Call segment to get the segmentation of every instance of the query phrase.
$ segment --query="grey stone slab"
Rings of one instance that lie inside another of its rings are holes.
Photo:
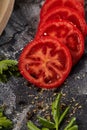
[[[11,118],[14,123],[14,127],[13,130],[27,130],[26,124],[27,120],[27,112],[28,114],[28,118],[38,125],[37,116],[38,114],[43,116],[51,114],[50,113],[51,106],[50,108],[50,106],[56,95],[61,91],[63,92],[65,96],[63,96],[62,101],[62,102],[66,104],[66,106],[70,104],[71,105],[71,109],[70,114],[77,117],[77,122],[79,126],[79,130],[87,130],[87,40],[86,38],[85,45],[85,52],[83,56],[79,62],[73,69],[66,81],[60,88],[50,90],[46,90],[40,89],[29,83],[22,77],[17,78],[13,77],[11,77],[9,81],[6,83],[0,83],[0,104],[6,104],[7,106],[6,112],[7,116]],[[40,0],[16,0],[13,13],[5,29],[5,30],[0,38],[0,60],[4,58],[18,59],[21,52],[24,46],[34,38],[39,20],[40,7],[44,1]],[[86,5],[85,3],[86,17],[87,19],[87,12]],[[77,109],[73,113],[73,108]]]

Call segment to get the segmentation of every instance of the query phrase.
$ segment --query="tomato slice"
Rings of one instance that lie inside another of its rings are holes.
[[[73,65],[75,65],[79,60],[82,56],[82,55],[84,52],[84,39],[81,33],[74,25],[67,21],[63,20],[55,20],[47,22],[44,24],[44,28],[38,28],[40,29],[37,33],[36,37],[37,39],[43,37],[48,36],[56,38],[62,43],[63,43],[67,46],[70,51],[72,58]]]
[[[22,54],[20,55],[19,62],[19,69],[22,75],[29,81],[39,87],[46,88],[48,89],[51,88],[59,87],[65,80],[66,78],[69,74],[72,66],[72,62],[70,53],[66,46],[62,44],[57,40],[49,37],[46,37],[36,40],[33,41],[26,46],[23,50]]]
[[[84,17],[85,16],[85,12],[83,6],[80,4],[81,3],[75,0],[49,0],[48,2],[44,3],[44,6],[43,4],[40,15],[41,19],[43,16],[48,14],[48,10],[50,13],[51,8],[52,9],[58,8],[62,6],[72,8],[77,11],[78,11],[79,15],[82,15]]]
[[[39,24],[40,27],[45,23],[48,21],[56,19],[61,19],[68,20],[74,24],[74,26],[75,24],[77,28],[81,31],[85,38],[86,34],[86,24],[85,19],[74,10],[70,8],[66,7],[60,7],[58,8],[52,9],[52,10],[48,12],[48,14],[44,16],[41,20]]]
[[[80,3],[84,6],[85,1],[83,0],[75,0]],[[46,0],[45,3],[47,3],[51,0]],[[72,0],[72,1],[73,1],[74,0]]]
[[[84,5],[85,1],[83,0],[75,0],[79,2],[84,6],[85,4]]]

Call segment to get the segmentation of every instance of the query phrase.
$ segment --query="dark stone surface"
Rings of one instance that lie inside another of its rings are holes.
[[[76,116],[77,118],[77,122],[79,126],[79,130],[87,130],[87,39],[86,41],[85,52],[82,58],[79,62],[73,69],[66,81],[61,87],[61,88],[49,90],[44,90],[40,89],[29,83],[22,77],[17,78],[11,77],[9,81],[6,83],[0,83],[0,104],[4,104],[3,103],[7,105],[6,114],[13,120],[14,124],[14,129],[12,130],[27,130],[26,126],[27,116],[27,112],[28,114],[28,118],[29,118],[35,123],[38,125],[38,122],[36,121],[36,117],[38,114],[41,115],[46,116],[50,114],[50,106],[56,94],[60,92],[61,91],[66,95],[62,97],[62,102],[63,102],[67,105],[71,104],[71,108],[70,115]],[[10,19],[5,29],[5,30],[0,38],[0,60],[4,58],[18,59],[19,55],[20,55],[21,51],[26,44],[33,39],[36,31],[39,19],[39,15],[41,4],[42,6],[43,1],[39,0],[33,1],[35,0],[16,0],[14,10]],[[74,113],[73,108],[76,109]],[[87,17],[87,11],[86,13],[86,19]],[[85,6],[86,8],[86,3]],[[45,113],[43,112],[46,111]]]

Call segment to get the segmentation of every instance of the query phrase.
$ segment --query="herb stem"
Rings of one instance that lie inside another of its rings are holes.
[[[67,114],[70,108],[69,105],[65,110],[60,117],[59,122],[59,126]]]

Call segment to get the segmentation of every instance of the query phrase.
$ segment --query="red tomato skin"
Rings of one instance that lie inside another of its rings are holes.
[[[46,29],[52,26],[52,25],[56,25],[57,27],[64,24],[64,25],[71,26],[72,30],[76,31],[79,36],[80,42],[81,40],[80,45],[80,51],[79,52],[80,54],[76,56],[75,54],[74,58],[71,59],[73,59],[72,62],[72,63],[74,67],[81,58],[84,53],[84,38],[80,31],[71,23],[69,21],[63,20],[52,20],[47,22],[43,25],[43,28],[39,28],[39,30],[38,30],[36,35],[35,38],[38,39],[39,39],[44,36],[45,37],[44,33],[46,33]],[[53,37],[57,39],[58,40],[59,40],[56,36],[55,37],[53,33],[53,36],[52,36],[48,34],[47,36]],[[51,34],[51,29],[50,32]],[[60,42],[62,43],[61,40]],[[62,38],[63,40],[63,37]],[[65,44],[66,46],[66,43]]]
[[[80,15],[79,16],[78,12],[68,7],[58,7],[60,8],[56,8],[49,11],[48,14],[43,17],[40,21],[38,27],[38,31],[39,29],[39,28],[43,28],[43,26],[47,21],[54,20],[62,19],[63,20],[67,20],[71,22],[80,30],[84,37],[85,39],[86,33],[86,22],[84,18]],[[62,12],[62,15],[58,13],[61,12]],[[64,13],[64,17],[63,15]]]
[[[70,8],[75,10],[80,14],[78,15],[83,15],[81,16],[85,17],[85,13],[84,8],[81,4],[82,3],[78,2],[78,0],[49,0],[48,2],[46,1],[43,5],[41,9],[40,16],[41,20],[43,17],[43,16],[48,14],[48,11],[49,13],[51,9],[53,9],[61,7],[61,6],[66,7],[70,7]],[[54,5],[54,6],[53,7],[53,5]]]
[[[78,2],[83,6],[84,6],[85,1],[83,0],[75,0]],[[46,4],[51,0],[46,0],[45,2]]]
[[[43,38],[42,38],[38,40],[36,39],[33,40],[35,41],[32,41],[26,45],[21,54],[19,58],[19,62],[18,65],[20,72],[23,76],[23,77],[29,81],[30,82],[34,84],[35,86],[46,89],[50,89],[60,87],[64,82],[68,76],[71,70],[72,66],[72,61],[70,53],[66,46],[62,44],[57,40],[53,38],[47,37]],[[45,43],[45,42],[49,42],[47,41],[52,42],[57,46],[60,46],[58,47],[64,49],[65,55],[66,53],[67,61],[67,67],[65,72],[63,73],[62,78],[59,82],[57,81],[51,84],[46,84],[36,80],[35,81],[33,77],[32,79],[32,75],[31,77],[27,71],[25,71],[25,67],[24,65],[25,61],[24,61],[27,54],[34,45],[36,46],[38,43],[41,43],[41,45]]]

